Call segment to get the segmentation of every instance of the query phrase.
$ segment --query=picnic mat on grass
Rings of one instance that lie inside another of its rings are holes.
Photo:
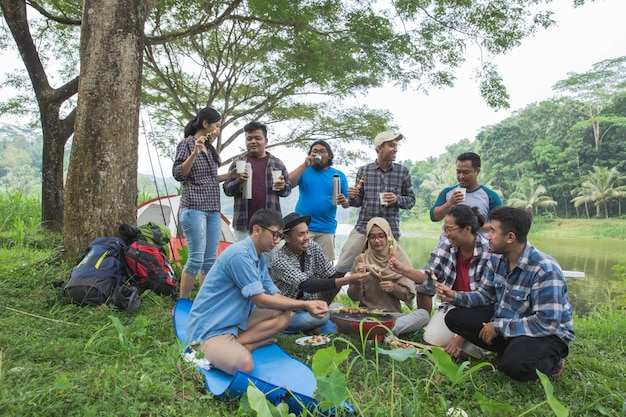
[[[301,402],[306,407],[313,407],[318,403],[312,397],[316,389],[316,381],[312,370],[305,364],[287,354],[276,344],[255,349],[252,353],[255,365],[253,372],[249,374],[239,371],[234,375],[229,375],[214,368],[208,370],[197,367],[204,375],[207,389],[215,396],[221,398],[235,398],[241,396],[247,389],[249,381],[253,383],[257,388],[265,394],[267,399],[275,405],[281,402],[287,403],[291,413],[299,413],[302,409]],[[174,325],[177,338],[185,345],[185,334],[187,322],[192,305],[192,301],[185,299],[179,299],[174,308]]]

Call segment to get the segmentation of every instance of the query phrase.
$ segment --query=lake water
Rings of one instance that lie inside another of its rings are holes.
[[[626,241],[618,240],[583,239],[549,238],[541,238],[533,237],[531,232],[530,241],[536,248],[554,257],[560,263],[562,270],[584,273],[582,278],[567,277],[568,288],[570,300],[577,314],[582,315],[598,304],[604,304],[608,302],[609,294],[609,287],[617,280],[611,268],[618,264],[626,265]],[[437,242],[437,238],[403,232],[400,243],[411,259],[414,267],[420,267],[424,265]],[[342,246],[353,226],[344,224],[340,224],[337,230],[336,242],[338,255]],[[624,288],[623,282],[619,288]]]

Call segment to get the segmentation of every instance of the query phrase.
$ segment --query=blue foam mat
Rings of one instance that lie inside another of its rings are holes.
[[[239,371],[234,375],[229,375],[217,369],[206,370],[198,368],[204,375],[208,390],[217,397],[224,398],[235,398],[241,396],[247,389],[249,382],[253,383],[274,405],[283,402],[288,404],[291,413],[300,413],[303,404],[306,408],[316,407],[317,402],[312,397],[316,387],[316,381],[312,370],[305,364],[287,354],[276,344],[255,349],[252,353],[255,369],[249,374]],[[192,305],[192,301],[185,299],[180,299],[176,304],[174,310],[174,324],[176,335],[183,345],[185,344],[185,334],[187,322]]]

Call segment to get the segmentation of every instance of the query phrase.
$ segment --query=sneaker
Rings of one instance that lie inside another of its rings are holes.
[[[192,363],[201,369],[207,370],[211,370],[211,365],[210,361],[205,358],[196,358],[196,351],[189,347],[184,351],[183,355],[185,362]]]

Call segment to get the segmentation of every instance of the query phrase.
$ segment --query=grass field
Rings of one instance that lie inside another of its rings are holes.
[[[173,300],[145,293],[140,309],[129,314],[105,307],[83,308],[57,301],[52,283],[68,276],[73,263],[58,257],[59,236],[45,234],[38,227],[33,203],[13,196],[11,201],[0,201],[0,219],[8,219],[0,227],[0,320],[0,415],[5,416],[256,416],[278,416],[284,413],[245,406],[248,402],[217,400],[207,392],[201,374],[182,360],[181,349],[174,336],[171,313]],[[295,345],[296,336],[278,336],[279,344],[293,356],[310,365],[317,354],[333,358],[347,352],[346,361],[337,360],[340,377],[335,373],[330,385],[333,392],[346,392],[345,396],[362,416],[446,416],[449,408],[460,408],[469,416],[626,416],[625,352],[626,348],[626,313],[623,305],[607,305],[595,309],[583,317],[575,317],[576,340],[572,344],[563,376],[548,384],[515,382],[496,371],[469,370],[479,362],[465,364],[439,358],[382,352],[373,344],[363,344],[341,337],[333,337],[331,349]],[[559,222],[559,231],[582,235],[599,232],[621,237],[626,220],[603,226],[601,221],[592,220],[584,227],[569,221]],[[319,386],[320,394],[329,392],[327,386]],[[542,233],[542,222],[537,222],[537,233]],[[420,334],[411,338],[420,342]]]

